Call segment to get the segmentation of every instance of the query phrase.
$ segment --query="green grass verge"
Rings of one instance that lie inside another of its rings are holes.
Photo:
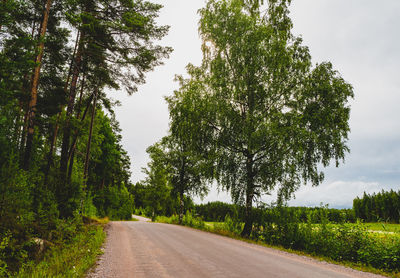
[[[22,278],[28,277],[31,278],[54,277],[84,277],[86,273],[95,263],[98,256],[102,253],[101,248],[106,236],[105,232],[103,230],[104,225],[93,224],[89,225],[85,225],[82,230],[68,243],[54,247],[47,251],[43,259],[39,263],[31,262],[23,266],[19,272],[15,277]]]

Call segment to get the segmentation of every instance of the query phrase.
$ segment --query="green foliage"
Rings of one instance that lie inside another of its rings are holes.
[[[101,226],[88,226],[74,234],[74,235],[66,244],[60,245],[52,248],[39,263],[33,261],[25,264],[24,265],[15,277],[27,277],[31,278],[38,277],[81,277],[93,266],[101,252],[101,248],[106,236]]]
[[[140,0],[131,1],[119,0],[93,1],[89,2],[80,0],[68,1],[66,18],[70,24],[81,32],[81,40],[83,48],[83,66],[82,70],[86,71],[87,78],[96,85],[102,84],[115,89],[124,88],[130,94],[136,92],[138,85],[145,83],[145,73],[149,72],[162,63],[162,59],[168,57],[172,48],[158,45],[153,43],[167,34],[169,26],[159,26],[156,21],[162,5]]]
[[[252,237],[273,245],[278,245],[296,250],[300,250],[308,253],[325,256],[338,261],[346,261],[360,263],[390,272],[400,270],[400,264],[398,260],[399,251],[397,246],[400,242],[400,238],[398,235],[384,234],[377,234],[367,231],[364,226],[345,223],[334,225],[329,224],[325,222],[319,225],[311,225],[310,221],[307,224],[296,222],[297,220],[283,213],[281,216],[282,221],[275,223],[267,223]]]
[[[200,218],[196,217],[193,217],[192,213],[188,210],[184,216],[183,217],[181,225],[182,225],[199,229],[206,230],[206,226],[204,221]],[[179,217],[180,216],[175,214],[169,217],[163,216],[157,216],[155,220],[157,222],[172,224],[180,224]]]
[[[173,188],[173,193],[180,194],[180,198],[184,198],[184,195],[192,197],[195,196],[204,197],[208,192],[208,188],[205,182],[202,178],[201,172],[205,166],[203,163],[201,158],[196,153],[191,151],[188,147],[188,139],[185,135],[185,130],[181,130],[179,134],[171,132],[169,136],[162,138],[160,146],[162,146],[169,173],[170,182]]]
[[[46,1],[18,0],[0,1],[0,208],[0,276],[11,275],[28,261],[33,260],[37,263],[41,258],[37,242],[45,242],[52,246],[68,242],[82,232],[82,214],[93,216],[109,216],[113,219],[130,219],[134,206],[133,196],[130,192],[130,160],[121,143],[120,130],[113,111],[114,102],[109,99],[103,89],[108,86],[115,89],[124,88],[130,94],[137,90],[137,86],[145,82],[145,74],[162,63],[162,59],[168,57],[171,48],[158,45],[154,42],[167,34],[168,26],[158,26],[156,19],[162,6],[141,0],[127,1],[122,0],[90,1],[73,0],[63,1],[51,1],[50,8],[46,11]],[[47,28],[43,29],[44,11],[49,14]],[[89,136],[90,117],[85,115],[93,116],[94,125]],[[97,91],[97,103],[93,104],[93,91]],[[86,159],[86,148],[90,140],[91,146]],[[39,76],[32,73],[40,69]],[[86,172],[83,165],[89,165]],[[38,82],[37,88],[32,86]],[[38,54],[43,52],[43,58]]]
[[[197,217],[193,217],[192,213],[188,210],[187,210],[182,220],[182,224],[186,226],[187,226],[200,229],[204,229],[205,225],[205,223],[202,219]]]
[[[396,233],[377,232],[372,232],[368,230],[368,226],[360,223],[350,223],[342,222],[338,224],[330,222],[328,218],[329,211],[326,207],[322,207],[317,210],[308,210],[307,219],[305,223],[298,208],[277,207],[269,210],[267,214],[264,214],[264,218],[255,220],[250,239],[253,240],[294,250],[297,250],[343,262],[352,262],[379,269],[389,273],[395,273],[400,270],[399,253],[400,235]],[[200,229],[234,237],[239,237],[243,228],[244,223],[230,217],[227,213],[224,222],[205,223],[205,226],[200,225]],[[178,216],[170,218],[161,219],[160,222],[171,223],[178,224]],[[313,223],[315,212],[318,212],[318,224]]]
[[[241,223],[238,218],[234,218],[232,219],[228,213],[225,217],[223,224],[223,229],[233,234],[239,235],[243,229],[242,221]]]
[[[7,258],[5,253],[4,250],[8,247],[11,236],[12,235],[7,234],[3,234],[1,238],[0,245],[0,277],[6,277],[10,274],[9,273],[7,269],[8,266],[6,260]]]
[[[112,220],[128,220],[132,218],[134,203],[133,198],[126,188],[123,184],[120,188],[116,187],[108,187],[105,196],[105,203],[104,207],[106,213],[104,214]]]
[[[157,215],[167,215],[167,209],[171,207],[171,201],[172,187],[169,179],[169,175],[168,166],[166,162],[165,154],[159,144],[154,145],[149,147],[147,151],[150,157],[150,161],[147,169],[143,169],[143,171],[147,176],[144,182],[146,188],[145,190],[144,207],[152,208],[149,215],[153,218]]]
[[[6,272],[6,266],[10,271],[14,271],[28,256],[32,246],[29,240],[35,215],[32,210],[33,192],[29,179],[28,174],[21,170],[20,172],[13,159],[7,163],[2,164],[0,176],[0,240],[1,244],[0,255],[0,265],[2,265],[2,271]]]
[[[96,217],[99,215],[96,207],[93,202],[93,198],[92,194],[88,193],[84,201],[83,208],[83,214],[86,216],[91,218]]]
[[[200,67],[187,66],[189,78],[178,77],[180,88],[169,99],[172,132],[174,136],[184,135],[188,149],[198,154],[210,170],[202,173],[204,178],[216,180],[221,187],[231,193],[233,201],[246,207],[246,224],[242,233],[250,235],[252,223],[251,209],[254,200],[278,188],[278,202],[283,204],[285,200],[289,199],[302,183],[309,182],[316,186],[325,178],[319,166],[326,166],[333,160],[339,165],[348,149],[346,144],[349,130],[349,100],[353,95],[353,89],[328,62],[313,66],[308,48],[302,45],[302,39],[291,34],[292,23],[289,17],[288,1],[269,1],[266,13],[262,13],[257,1],[225,0],[210,0],[200,12],[199,32],[202,39],[203,61]]]
[[[300,222],[306,223],[308,220],[312,223],[322,223],[324,217],[328,219],[329,222],[337,223],[348,222],[354,223],[356,220],[352,209],[335,209],[324,207],[284,207],[279,209],[285,210],[289,214],[296,215]],[[194,209],[195,213],[206,221],[221,222],[228,216],[232,218],[237,218],[243,221],[245,217],[245,207],[234,204],[230,204],[217,201],[204,204],[195,205]],[[252,209],[252,214],[255,226],[258,223],[264,223],[265,221],[274,222],[279,218],[278,213],[278,208],[274,207],[260,207]]]
[[[149,147],[147,150],[152,160],[148,165],[148,169],[144,169],[144,173],[148,176],[145,182],[149,188],[157,189],[150,194],[158,197],[148,196],[153,199],[153,210],[156,215],[163,214],[172,214],[171,210],[161,212],[161,208],[167,207],[166,203],[168,202],[170,206],[177,201],[179,204],[179,214],[182,220],[187,201],[194,196],[198,196],[203,197],[208,192],[208,188],[201,176],[201,172],[203,167],[202,160],[197,155],[186,148],[187,138],[183,135],[171,134],[165,137],[159,142]]]
[[[400,263],[399,259],[400,251],[398,247],[400,243],[400,235],[396,233],[378,233],[369,231],[367,226],[360,223],[333,223],[328,220],[329,208],[321,207],[317,210],[307,210],[307,221],[305,223],[298,208],[277,207],[268,211],[263,220],[255,220],[250,239],[257,241],[290,249],[297,250],[343,262],[352,262],[376,268],[390,273],[400,271]],[[233,237],[240,237],[244,223],[237,218],[238,214],[234,212],[236,208],[232,206],[233,218],[227,213],[223,222],[205,223],[200,215],[195,217],[188,211],[183,219],[182,225]],[[174,215],[170,217],[162,216],[156,218],[157,222],[173,224],[179,224],[179,215]],[[318,224],[313,224],[314,211],[318,211]]]
[[[178,213],[182,213],[192,208],[193,204],[191,197],[193,195],[203,195],[207,188],[195,177],[196,167],[191,162],[192,158],[177,150],[168,148],[166,144],[171,144],[166,142],[167,138],[165,138],[161,141],[147,148],[147,151],[150,157],[150,161],[147,166],[143,171],[147,175],[145,180],[132,186],[130,190],[134,197],[136,208],[144,208],[145,215],[153,219],[159,215],[165,215],[169,216]]]
[[[385,222],[400,223],[400,191],[396,192],[392,190],[385,192],[383,189],[382,192],[375,193],[370,195],[365,193],[362,198],[357,197],[353,201],[353,208],[355,212],[355,216],[358,218],[368,222]]]
[[[217,201],[213,202],[208,202],[207,204],[203,204],[195,205],[194,209],[196,214],[197,215],[201,217],[206,221],[212,221],[221,222],[228,216],[233,217],[234,213],[236,207],[238,207],[237,205],[224,203],[222,202]],[[242,207],[239,207],[239,208],[242,213]]]

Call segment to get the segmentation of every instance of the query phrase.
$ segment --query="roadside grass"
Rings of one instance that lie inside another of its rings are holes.
[[[102,253],[101,248],[106,236],[105,232],[103,231],[104,225],[109,222],[107,218],[93,220],[95,223],[84,225],[80,231],[70,240],[66,243],[51,247],[45,254],[43,259],[38,262],[32,261],[24,265],[23,266],[15,277],[21,278],[64,277],[84,277],[87,272],[95,263],[98,256]]]
[[[94,220],[98,223],[97,224],[103,225],[107,224],[110,220],[109,221],[109,217],[100,218],[94,217],[90,218]]]
[[[378,274],[390,277],[400,278],[399,266],[400,260],[400,235],[396,233],[378,233],[370,232],[371,223],[356,225],[358,224],[335,224],[329,223],[325,225],[317,224],[301,224],[297,226],[298,231],[289,230],[282,232],[276,231],[280,229],[275,223],[263,230],[258,230],[258,234],[249,239],[240,236],[240,232],[243,227],[243,223],[236,223],[227,217],[224,222],[205,222],[198,218],[193,218],[189,212],[183,218],[183,225],[209,232],[255,244],[305,256],[311,257],[315,259],[349,267],[362,271]],[[156,221],[159,222],[173,224],[178,224],[179,220],[177,215],[170,217],[157,217]],[[287,244],[287,239],[285,233],[292,233],[297,233],[297,238],[290,238],[291,243]],[[298,247],[294,244],[296,240],[301,242],[303,247]],[[380,229],[379,225],[375,225],[376,229]]]

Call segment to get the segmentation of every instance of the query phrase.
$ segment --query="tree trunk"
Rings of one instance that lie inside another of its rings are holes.
[[[182,224],[183,216],[184,205],[183,200],[185,188],[184,180],[185,178],[185,171],[186,161],[185,157],[182,157],[181,164],[180,175],[179,179],[179,183],[180,189],[179,188],[180,200],[180,209],[179,220],[179,224]]]
[[[45,171],[45,184],[47,184],[49,171],[53,163],[53,156],[54,150],[56,147],[57,138],[58,134],[59,127],[59,123],[61,116],[64,107],[61,107],[60,112],[58,113],[56,122],[53,134],[53,136],[50,149],[47,160],[47,165]],[[70,78],[71,78],[72,70],[77,49],[80,35],[80,31],[78,30],[76,38],[75,45],[73,53],[71,62],[69,68],[66,83],[65,81],[64,90],[65,94],[67,94],[67,91]]]
[[[88,177],[88,173],[89,159],[91,143],[93,128],[94,121],[96,109],[97,98],[98,92],[98,88],[96,88],[96,91],[94,95],[93,105],[91,119],[90,127],[89,132],[88,142],[86,152],[85,162],[84,169],[84,175],[85,185]]]
[[[74,63],[69,96],[66,114],[66,118],[63,130],[63,137],[61,149],[60,168],[61,179],[61,183],[65,185],[67,173],[68,162],[68,158],[69,154],[68,153],[70,145],[71,129],[71,120],[74,109],[76,93],[77,81],[79,76],[81,63],[82,60],[83,44],[84,35],[82,33],[79,39],[79,44]]]
[[[14,143],[18,150],[18,145],[20,141],[21,131],[21,115],[23,112],[23,105],[22,101],[19,101],[18,106],[18,112],[15,118],[14,136],[13,139]]]
[[[179,224],[182,224],[183,219],[184,203],[184,199],[183,201],[184,196],[183,191],[181,191],[179,197],[180,195],[180,205],[179,220]]]
[[[68,153],[69,153],[69,161],[71,158],[71,156],[74,152],[76,148],[77,140],[79,135],[79,131],[76,131],[74,135],[74,137],[72,141],[71,147]],[[87,104],[84,112],[82,116],[81,121],[82,123],[85,119],[87,114],[87,112],[92,101],[94,96],[94,92],[89,98],[89,101],[88,99]]]
[[[1,1],[5,4],[7,1],[8,0],[3,0]],[[2,26],[0,23],[0,31],[1,33]]]
[[[26,133],[28,121],[28,110],[26,107],[23,120],[23,124],[21,133],[19,146],[20,160],[20,165],[23,165],[24,151],[25,146],[26,142]]]
[[[82,209],[81,210],[84,215],[85,211],[84,212],[85,205],[86,193],[86,189],[88,174],[89,160],[91,143],[93,128],[94,120],[95,116],[97,99],[98,93],[98,88],[95,89],[93,104],[89,134],[87,147],[84,168],[84,185],[83,189],[84,193],[83,197],[81,200],[82,205]],[[86,115],[86,110],[85,113]]]
[[[48,179],[48,175],[51,167],[53,163],[53,155],[56,144],[57,137],[59,128],[59,121],[61,117],[61,111],[60,111],[57,116],[55,127],[54,129],[52,138],[50,148],[47,159],[47,163],[45,171],[45,185],[47,185]]]
[[[252,231],[253,221],[252,209],[252,205],[254,194],[254,181],[253,164],[254,164],[252,156],[248,156],[246,163],[247,178],[246,191],[246,195],[245,216],[245,225],[241,233],[241,236],[245,237],[249,237]]]
[[[75,148],[76,144],[76,140],[75,138],[69,152],[69,160],[68,179],[67,179],[69,184],[70,183],[73,169],[74,160]],[[83,92],[84,88],[85,80],[85,76],[83,76],[81,83],[81,88],[80,93],[77,110],[76,119],[79,120],[80,116],[81,105]],[[75,134],[74,137],[77,138],[78,132],[78,130],[75,130]]]
[[[48,20],[51,6],[52,0],[47,0],[40,32],[39,52],[36,58],[36,62],[37,64],[34,70],[32,85],[31,90],[31,97],[28,108],[28,125],[26,145],[23,164],[23,168],[27,170],[29,169],[32,150],[33,141],[34,135],[34,124],[36,110],[37,100],[37,92],[39,81],[40,72],[43,55],[44,51],[44,40],[47,29]]]
[[[67,217],[72,215],[72,211],[68,207],[67,205],[72,193],[72,189],[69,188],[69,184],[67,182],[67,178],[69,151],[70,146],[71,128],[71,120],[72,120],[75,102],[77,83],[81,68],[82,57],[84,48],[84,35],[82,32],[79,39],[78,47],[74,61],[69,96],[68,100],[66,113],[66,117],[63,129],[63,135],[61,148],[60,167],[60,173],[58,185],[56,191],[56,195],[59,207],[60,213],[62,217]]]

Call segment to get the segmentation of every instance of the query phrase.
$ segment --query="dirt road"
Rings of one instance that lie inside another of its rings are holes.
[[[181,277],[195,278],[200,277],[291,277],[319,278],[328,277],[379,277],[375,275],[360,272],[340,266],[330,264],[272,249],[259,246],[201,231],[179,226],[156,223],[149,223],[140,218],[141,221],[131,222],[111,222],[108,232],[108,236],[105,248],[105,252],[100,259],[96,268],[88,277],[172,277],[176,278]]]

